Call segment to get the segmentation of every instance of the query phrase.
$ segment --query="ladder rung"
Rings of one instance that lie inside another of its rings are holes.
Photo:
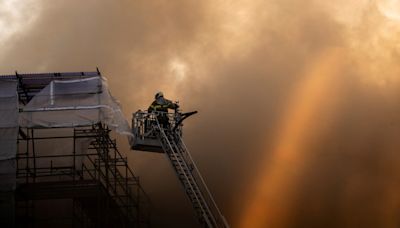
[[[185,148],[180,142],[180,136],[168,131],[158,128],[160,133],[158,136],[164,150],[172,164],[174,168],[175,172],[184,188],[187,195],[192,204],[193,207],[201,220],[209,220],[214,226],[216,221],[212,222],[214,220],[212,211],[208,207],[208,203],[206,199],[201,190],[201,183],[197,183],[196,178],[193,174],[193,164],[185,157],[188,153]]]

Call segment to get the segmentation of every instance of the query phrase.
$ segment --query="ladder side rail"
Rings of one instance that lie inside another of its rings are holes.
[[[184,142],[182,138],[178,135],[177,135],[181,145],[183,146],[184,150],[187,154],[189,159],[190,159],[191,164],[193,164],[193,167],[196,173],[199,177],[201,182],[205,189],[207,193],[207,194],[211,200],[213,205],[221,219],[225,227],[228,228],[230,227],[227,222],[225,218],[221,212],[214,199],[211,193],[206,184],[204,179],[199,171],[199,170],[191,155]]]
[[[196,175],[200,178],[202,186],[207,193],[208,199],[207,201],[212,201],[210,202],[214,207],[214,209],[217,213],[220,219],[219,223],[223,225],[224,227],[229,228],[229,226],[225,218],[222,214],[217,205],[210,191],[205,183],[204,179],[201,174],[194,161],[186,146],[183,141],[181,137],[179,137],[180,142],[185,149],[181,151],[183,152],[180,153],[186,153],[186,156],[189,161],[193,167],[193,171],[194,170]]]
[[[182,131],[181,126],[182,126],[180,113],[176,112],[170,116],[170,123],[174,123],[171,125],[174,130],[173,134],[179,141],[175,143],[179,153],[181,153],[186,165],[189,164],[191,165],[190,174],[195,181],[196,187],[199,191],[203,201],[205,204],[215,225],[218,227],[218,222],[212,210],[211,211],[209,205],[213,206],[216,210],[218,215],[222,221],[220,221],[226,228],[230,228],[226,221],[224,217],[220,211],[214,199],[197,167],[189,151],[183,141],[182,136]],[[200,179],[200,183],[197,182],[192,172],[193,169],[197,175]],[[208,197],[208,199],[203,195],[203,190],[205,190]]]
[[[187,148],[181,147],[180,152],[182,156],[191,167],[192,173],[192,175],[196,175],[200,178],[202,178],[202,177],[193,160],[189,155],[190,155],[187,149]],[[208,190],[207,186],[203,180],[201,183],[198,183],[199,187],[201,187],[201,190],[205,190],[206,191]],[[210,202],[211,198],[209,193],[209,197],[210,199],[206,201],[212,204],[214,204],[214,202]],[[182,143],[182,140],[183,139],[179,138],[180,142],[181,143]],[[180,137],[178,135],[176,136]]]
[[[184,152],[181,150],[184,150],[184,148],[179,146],[173,141],[174,144],[178,152],[182,155],[182,159],[184,159],[184,161],[183,161],[186,167],[189,171],[190,177],[193,181],[193,183],[192,183],[198,191],[200,195],[201,200],[207,210],[209,218],[206,219],[212,219],[213,224],[218,225],[217,219],[216,219],[214,214],[213,214],[211,209],[210,209],[208,201],[204,196],[203,192],[195,178],[192,173],[184,156]],[[179,135],[177,134],[173,134],[177,137]]]
[[[156,122],[157,126],[156,126],[160,132],[162,137],[166,140],[166,142],[170,149],[172,154],[176,160],[178,164],[178,166],[183,172],[182,173],[188,184],[188,186],[185,186],[182,182],[183,186],[186,190],[187,187],[195,194],[193,194],[195,199],[197,202],[201,211],[202,211],[204,217],[204,214],[207,214],[204,208],[203,209],[203,205],[198,197],[195,193],[196,192],[193,187],[186,172],[183,171],[183,169],[181,162],[178,161],[178,158],[174,151],[170,141],[169,140],[163,129],[160,125],[158,120],[156,117]],[[206,218],[205,217],[205,222],[209,224],[208,225],[209,227],[213,227],[212,224],[208,223],[210,221]],[[193,203],[193,198],[192,200],[190,196],[189,198],[191,202],[192,201]],[[181,179],[181,177],[179,177],[179,173],[177,173],[178,175],[178,179]],[[172,163],[173,168],[175,169],[174,165]],[[163,142],[162,145],[164,146]],[[165,151],[166,153],[168,152],[166,151]],[[200,194],[201,196],[201,191]]]
[[[184,155],[184,152],[180,151],[180,153],[183,159],[185,159],[185,163],[191,165],[190,167],[190,174],[195,181],[195,183],[196,187],[201,194],[202,201],[206,207],[208,212],[208,216],[210,220],[212,220],[216,227],[220,227],[218,225],[218,221],[217,217],[215,217],[216,215],[210,207],[211,205],[212,207],[212,202],[210,202],[209,197],[207,199],[207,195],[204,195],[205,188],[201,184],[196,181],[196,178],[193,173],[194,168],[193,166]]]
[[[171,153],[174,157],[176,160],[178,164],[178,167],[183,171],[184,169],[181,162],[178,162],[179,160],[170,141],[162,128],[158,125],[159,131],[161,132],[162,136],[166,141],[170,149]],[[186,172],[183,172],[184,176],[187,182],[190,184],[190,181],[188,176],[187,176]],[[194,192],[193,186],[190,185],[189,187],[191,188],[192,192]],[[197,201],[200,201],[197,196]]]
[[[192,196],[189,195],[189,199],[192,203],[196,203],[198,206],[197,210],[196,208],[195,208],[198,213],[199,216],[203,216],[207,214],[204,208],[204,202],[201,201],[197,195],[201,193],[195,189],[194,188],[192,183],[193,181],[187,175],[187,173],[182,165],[182,163],[177,155],[177,154],[173,149],[169,141],[166,137],[164,138],[169,145],[171,150],[169,154],[170,155],[169,160],[174,159],[170,157],[173,156],[176,162],[176,164],[171,163],[174,169],[177,173],[178,174],[178,178],[180,179],[183,186],[186,191],[190,191],[192,192]],[[208,219],[206,215],[204,218],[207,223]],[[208,223],[209,228],[210,227],[214,227],[212,225]],[[181,172],[181,174],[178,173]]]
[[[179,167],[175,167],[175,171],[176,171],[181,182],[190,201],[192,202],[193,206],[197,212],[198,216],[202,218],[209,228],[216,227],[211,224],[216,224],[211,212],[203,196],[201,191],[196,184],[195,180],[190,174],[190,170],[188,166],[182,166],[186,163],[181,156],[178,157],[179,154],[175,152],[172,152],[172,156],[173,156],[177,164],[174,166],[181,166]],[[184,175],[185,180],[182,179],[181,175]],[[213,223],[210,222],[210,219],[212,219]],[[178,173],[181,172],[181,174]]]

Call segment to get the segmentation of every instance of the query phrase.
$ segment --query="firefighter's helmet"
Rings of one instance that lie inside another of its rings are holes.
[[[158,99],[159,97],[163,97],[163,95],[164,97],[163,92],[160,91],[155,94],[155,99]]]

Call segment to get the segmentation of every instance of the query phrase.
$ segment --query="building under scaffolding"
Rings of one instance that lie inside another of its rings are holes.
[[[110,94],[105,79],[98,72],[34,74],[17,74],[0,76],[0,209],[0,227],[109,227],[113,225],[120,227],[149,227],[149,200],[139,183],[139,180],[128,166],[127,158],[121,154],[110,134],[112,130],[122,134],[131,134],[129,126],[122,114],[120,107]]]

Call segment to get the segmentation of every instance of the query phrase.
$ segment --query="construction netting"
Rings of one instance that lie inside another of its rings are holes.
[[[130,127],[121,110],[119,103],[113,98],[108,89],[106,81],[103,77],[96,76],[86,78],[70,80],[53,80],[39,92],[34,95],[27,104],[19,106],[18,93],[18,83],[17,79],[0,80],[0,190],[10,190],[15,188],[15,176],[16,170],[15,163],[15,159],[17,152],[17,140],[19,128],[70,128],[84,126],[89,126],[101,122],[120,134],[131,135]],[[82,154],[87,147],[88,142],[82,142]],[[51,152],[57,150],[46,150]],[[58,144],[58,149],[62,144]],[[48,142],[46,146],[49,147]]]
[[[131,134],[129,125],[122,112],[119,104],[111,95],[108,89],[107,84],[104,78],[96,77],[74,80],[54,80],[36,95],[31,100],[24,108],[20,115],[20,126],[25,127],[71,127],[91,125],[99,122],[103,122],[121,134]]]
[[[0,80],[0,190],[7,190],[15,188],[15,160],[17,148],[18,120],[18,105],[17,86],[17,82],[12,80]]]

